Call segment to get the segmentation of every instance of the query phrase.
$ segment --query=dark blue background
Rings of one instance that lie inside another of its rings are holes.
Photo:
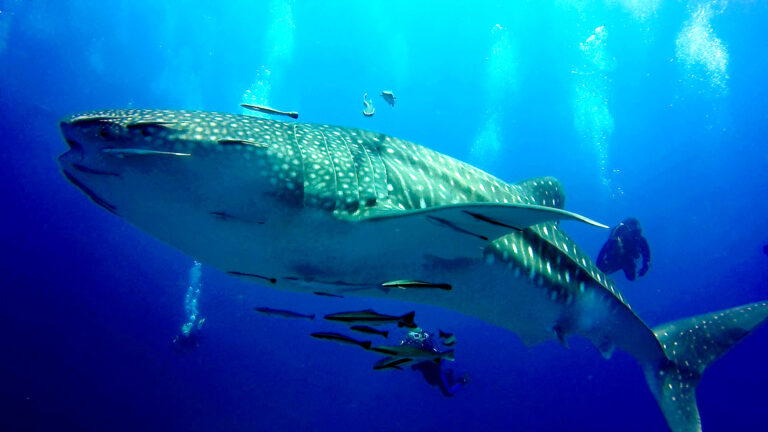
[[[634,360],[620,352],[607,362],[585,340],[573,339],[570,351],[553,342],[526,349],[513,334],[456,313],[418,305],[356,299],[330,299],[281,292],[242,283],[204,266],[201,311],[206,318],[200,349],[188,355],[176,355],[169,346],[183,319],[183,302],[191,260],[94,205],[60,175],[54,158],[66,148],[56,127],[59,119],[76,111],[123,107],[199,109],[234,112],[264,67],[272,71],[270,101],[277,107],[300,111],[303,120],[369,128],[412,140],[473,163],[509,181],[544,175],[556,175],[567,188],[567,208],[613,225],[630,214],[641,219],[654,256],[650,273],[633,284],[617,278],[626,298],[649,324],[768,298],[766,243],[768,102],[767,5],[753,2],[647,2],[647,9],[632,1],[580,2],[488,2],[468,7],[442,2],[266,2],[230,1],[213,7],[206,2],[0,0],[0,183],[2,187],[0,283],[0,430],[400,430],[641,431],[664,430],[665,423]],[[368,307],[392,313],[416,309],[421,326],[454,330],[458,337],[456,369],[470,371],[473,382],[452,399],[445,399],[413,372],[373,372],[372,354],[308,338],[323,323],[274,319],[250,312],[258,304],[319,313]],[[705,431],[768,430],[767,329],[763,327],[708,370],[697,392]],[[602,24],[608,30],[605,48],[614,65],[602,82],[614,127],[606,142],[610,184],[604,185],[595,144],[574,126],[574,71],[585,68],[579,45]],[[714,86],[699,66],[686,67],[674,44],[687,21],[707,3],[715,12],[706,30],[720,39],[729,56],[724,87]],[[476,137],[492,111],[497,110],[501,146],[495,158],[481,158],[471,151]],[[500,81],[488,78],[497,23],[506,28],[509,67]],[[394,110],[375,97],[377,115],[368,120],[360,114],[362,92],[374,93],[393,88],[399,100]],[[606,232],[569,224],[566,229],[594,256],[605,238]]]

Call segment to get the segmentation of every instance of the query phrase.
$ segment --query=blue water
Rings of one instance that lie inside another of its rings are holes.
[[[184,305],[193,260],[91,203],[61,176],[54,158],[66,149],[57,122],[70,113],[101,108],[162,108],[241,112],[240,102],[261,102],[301,113],[301,120],[366,128],[408,139],[472,163],[508,181],[554,175],[566,186],[567,208],[612,225],[632,214],[641,221],[653,253],[649,274],[633,283],[617,276],[618,286],[640,317],[652,324],[768,298],[768,258],[761,249],[768,241],[768,158],[767,3],[750,1],[661,1],[657,0],[481,2],[468,7],[459,2],[229,2],[120,0],[110,1],[0,0],[0,183],[2,187],[0,285],[0,431],[270,430],[663,431],[667,426],[634,360],[622,352],[606,362],[588,342],[573,337],[569,350],[552,341],[528,348],[509,332],[454,312],[425,306],[366,299],[332,299],[281,292],[239,281],[203,265],[198,309],[203,323],[199,347],[186,355],[173,351],[170,342],[187,320]],[[371,353],[308,338],[321,323],[265,317],[250,310],[262,305],[320,314],[366,307],[394,313],[414,309],[423,328],[452,330],[457,336],[455,369],[471,373],[472,382],[449,400],[411,371],[373,372]],[[760,328],[708,370],[697,391],[703,424],[707,431],[768,431],[767,328]],[[564,227],[594,258],[607,232],[570,223]],[[376,116],[362,117],[362,94],[374,98]],[[388,88],[399,98],[394,109],[376,95]]]

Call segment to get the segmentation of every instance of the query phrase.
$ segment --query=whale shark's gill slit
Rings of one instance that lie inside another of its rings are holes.
[[[445,219],[433,216],[427,216],[428,219],[448,228],[463,234],[469,235],[480,239],[486,241],[490,240],[488,238],[482,235],[471,232],[460,227]]]
[[[339,188],[339,176],[334,161],[334,154],[330,151],[326,137],[322,130],[318,131],[323,139],[323,143],[325,147],[325,152],[328,158],[334,178],[334,195],[338,194]],[[335,205],[338,206],[338,203]]]
[[[481,214],[467,211],[463,212],[477,219],[488,223],[493,225],[500,226],[511,229],[518,232],[522,232],[523,230],[519,228],[506,224],[497,221],[487,217]]]
[[[73,168],[81,172],[97,175],[108,176],[120,177],[120,174],[112,172],[104,171],[99,170],[91,168],[76,163],[71,165]]]
[[[114,214],[119,216],[116,211],[116,207],[100,197],[93,191],[78,180],[67,171],[63,170],[65,177],[72,183],[83,191],[93,202],[109,211]]]
[[[234,276],[251,278],[269,281],[271,283],[275,283],[278,281],[274,278],[271,278],[259,275],[248,273],[236,271],[228,271],[227,274],[234,275]]]

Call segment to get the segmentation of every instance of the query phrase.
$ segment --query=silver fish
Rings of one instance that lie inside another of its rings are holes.
[[[290,112],[277,110],[269,107],[250,104],[243,103],[239,105],[244,108],[249,110],[256,111],[272,115],[279,115],[286,116],[290,117],[294,119],[298,119],[299,114],[296,112]]]
[[[287,310],[278,309],[274,309],[269,307],[253,307],[254,311],[262,313],[268,315],[273,316],[277,316],[285,318],[300,318],[314,320],[315,314],[308,315],[295,312]]]

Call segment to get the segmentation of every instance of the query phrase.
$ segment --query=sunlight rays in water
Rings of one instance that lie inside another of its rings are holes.
[[[703,83],[709,87],[711,96],[719,96],[727,94],[728,73],[727,69],[729,57],[726,45],[715,35],[712,23],[713,18],[723,12],[727,5],[727,1],[716,1],[705,2],[692,7],[692,14],[690,19],[684,23],[676,41],[676,56],[683,69],[684,79],[689,85],[696,85],[696,83]]]
[[[621,4],[623,8],[629,11],[634,17],[640,21],[645,21],[649,18],[655,15],[661,1],[662,0],[609,0],[608,3],[617,3]]]
[[[600,26],[583,42],[578,45],[582,55],[582,66],[571,71],[575,77],[574,100],[574,125],[578,133],[583,139],[597,154],[600,171],[601,181],[605,187],[611,187],[609,172],[609,155],[608,150],[610,138],[614,130],[614,120],[609,107],[610,80],[609,75],[615,68],[615,60],[608,52],[606,48],[606,42],[608,34],[604,26]]]
[[[255,79],[250,88],[245,91],[242,97],[242,103],[254,105],[270,106],[270,97],[273,87],[271,77],[273,72],[279,73],[291,58],[294,50],[295,26],[293,16],[293,1],[286,1],[274,0],[270,6],[271,24],[265,38],[265,46],[266,60],[256,73]],[[243,114],[265,117],[269,115],[255,111],[243,109]]]
[[[486,71],[486,114],[485,119],[475,138],[471,151],[472,158],[479,163],[486,165],[497,159],[500,153],[503,138],[501,128],[504,118],[504,107],[510,95],[517,87],[516,79],[517,71],[516,57],[509,32],[505,27],[497,23],[492,30],[493,43],[489,55],[486,59],[487,66]]]

